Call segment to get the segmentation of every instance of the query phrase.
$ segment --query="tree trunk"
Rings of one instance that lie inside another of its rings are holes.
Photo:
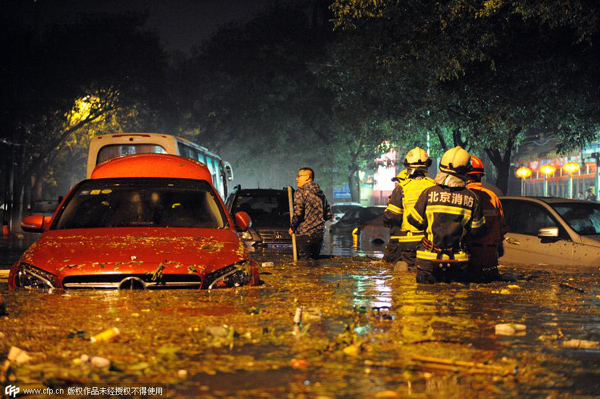
[[[452,133],[453,137],[453,141],[455,146],[460,146],[464,149],[468,151],[469,149],[468,143],[467,143],[463,140],[462,135],[460,131],[460,129],[454,129]]]
[[[440,145],[444,152],[448,150],[449,149],[444,137],[443,138],[443,133],[439,127],[435,127],[435,132],[437,136],[440,143]]]
[[[358,171],[353,169],[350,173],[349,178],[349,184],[352,200],[353,202],[357,202],[360,203],[360,181],[358,175]]]
[[[508,182],[510,171],[511,158],[514,145],[514,138],[516,138],[520,130],[516,128],[512,135],[508,140],[503,153],[502,154],[498,148],[486,148],[486,153],[496,168],[498,173],[496,184],[497,187],[506,195],[508,191]]]

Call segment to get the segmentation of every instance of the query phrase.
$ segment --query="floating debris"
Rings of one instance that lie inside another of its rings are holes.
[[[506,336],[514,335],[518,333],[524,333],[526,329],[526,325],[520,324],[508,323],[510,324],[497,324],[495,327],[495,333],[498,335],[508,335]]]
[[[90,341],[94,343],[97,342],[107,342],[113,339],[119,335],[121,330],[117,329],[119,328],[113,327],[91,337]]]

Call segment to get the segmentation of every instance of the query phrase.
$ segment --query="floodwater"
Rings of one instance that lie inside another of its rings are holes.
[[[600,268],[501,267],[503,272],[512,272],[520,279],[514,283],[417,285],[413,272],[394,273],[391,267],[376,259],[381,253],[354,254],[347,240],[331,239],[327,244],[333,258],[295,264],[288,253],[257,253],[253,255],[261,264],[262,286],[210,291],[74,291],[47,293],[2,290],[9,316],[0,318],[1,352],[5,355],[12,346],[25,350],[32,359],[20,365],[5,363],[2,376],[8,384],[24,389],[50,387],[68,397],[83,396],[92,392],[127,387],[131,396],[154,397],[160,387],[163,397],[308,398],[390,398],[401,397],[430,398],[467,398],[472,397],[527,398],[597,397],[600,390]],[[514,335],[496,335],[494,326],[505,323],[524,324],[525,330]],[[89,342],[89,337],[116,326],[121,333],[110,342]],[[94,367],[81,356],[108,358],[110,366]]]

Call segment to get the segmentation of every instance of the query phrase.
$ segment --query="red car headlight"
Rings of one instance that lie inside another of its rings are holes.
[[[15,286],[18,287],[30,289],[46,289],[50,290],[55,288],[55,276],[52,274],[36,267],[25,263],[21,263],[18,268],[15,275]]]
[[[206,276],[203,282],[202,288],[212,289],[213,288],[226,288],[237,287],[249,284],[252,278],[252,264],[248,261],[243,261],[218,270],[207,275]]]

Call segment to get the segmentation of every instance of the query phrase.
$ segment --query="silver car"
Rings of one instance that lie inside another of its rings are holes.
[[[589,266],[600,266],[600,203],[581,200],[572,200],[560,198],[532,197],[501,197],[506,221],[509,227],[509,231],[505,237],[504,246],[505,254],[499,261],[508,263]]]

